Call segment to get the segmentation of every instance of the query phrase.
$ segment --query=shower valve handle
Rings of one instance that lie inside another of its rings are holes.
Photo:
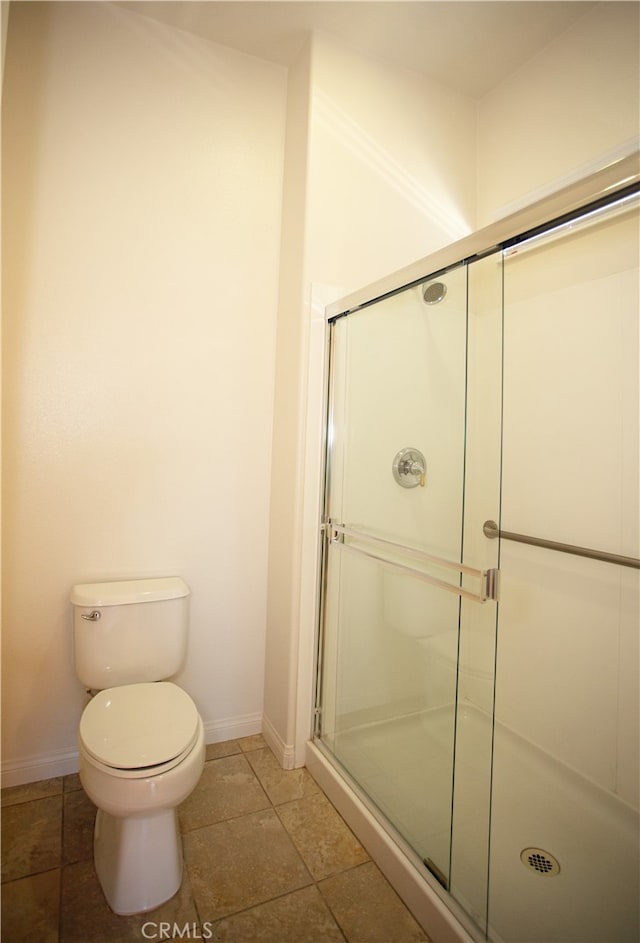
[[[402,472],[407,475],[419,476],[419,485],[424,488],[426,476],[425,470],[422,464],[416,461],[411,461],[405,471]]]
[[[406,448],[399,451],[394,458],[392,468],[394,478],[396,482],[405,488],[411,488],[419,486],[424,487],[426,482],[426,462],[422,453],[418,450],[414,448]]]

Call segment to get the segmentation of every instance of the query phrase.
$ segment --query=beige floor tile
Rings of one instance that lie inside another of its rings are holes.
[[[247,759],[272,803],[277,805],[311,795],[316,795],[320,793],[320,789],[306,769],[283,770],[270,749],[264,749],[247,753]]]
[[[187,831],[262,809],[266,808],[271,804],[245,757],[241,755],[234,755],[206,763],[201,779],[192,794],[179,806],[179,817],[182,830]]]
[[[243,752],[249,752],[255,750],[267,748],[267,744],[262,734],[257,734],[238,739],[238,742]]]
[[[311,886],[292,893],[220,921],[205,929],[214,943],[286,943],[344,943],[344,937],[316,888]]]
[[[223,742],[210,744],[206,744],[206,761],[212,760],[231,755],[241,753],[241,748],[238,740],[231,740]]]
[[[2,939],[10,943],[35,940],[43,943],[137,943],[160,927],[175,926],[183,936],[236,943],[393,943],[415,943],[428,940],[333,807],[305,770],[283,771],[260,734],[207,746],[207,762],[200,784],[179,810],[185,855],[185,875],[179,894],[156,911],[128,917],[114,915],[104,899],[93,865],[93,831],[95,811],[76,774],[3,790],[3,880]]]
[[[213,921],[262,903],[310,884],[311,878],[273,809],[261,811],[186,833],[183,838],[186,863],[201,921]]]
[[[64,865],[79,861],[92,859],[93,853],[93,838],[96,810],[93,804],[82,790],[64,793],[63,802],[62,859]]]
[[[182,927],[186,924],[196,925],[198,919],[186,870],[179,893],[160,907],[146,913],[128,916],[118,916],[111,911],[102,893],[92,862],[81,862],[68,866],[63,870],[62,913],[60,943],[134,943],[138,943],[157,930],[156,925],[162,922]],[[148,925],[143,933],[144,924]]]
[[[278,815],[315,880],[320,880],[332,874],[358,865],[369,860],[369,856],[332,805],[322,793],[294,801],[277,807]]]
[[[5,807],[2,814],[2,881],[14,880],[29,875],[59,867],[61,862],[62,796],[61,794],[16,805]]]
[[[2,789],[1,794],[1,803],[3,807],[52,796],[59,795],[62,791],[62,777],[52,779],[44,780]]]
[[[348,943],[424,943],[428,938],[374,863],[369,862],[358,867],[330,877],[318,884],[319,889],[346,937]]]
[[[65,775],[63,778],[63,789],[64,793],[82,789],[79,773]]]
[[[1,936],[7,943],[32,943],[36,940],[40,943],[58,943],[60,869],[55,869],[43,873],[17,880],[3,886],[2,893]]]

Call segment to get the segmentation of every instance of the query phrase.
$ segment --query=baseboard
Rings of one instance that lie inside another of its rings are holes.
[[[204,722],[205,739],[206,743],[217,743],[225,741],[260,734],[262,725],[262,714],[255,713],[214,721]]]
[[[274,726],[264,714],[262,720],[262,733],[266,742],[272,750],[282,768],[289,771],[295,767],[295,748],[294,744],[286,744],[282,739]]]
[[[77,751],[60,751],[50,754],[33,756],[14,761],[3,761],[1,768],[1,787],[5,788],[77,773],[79,766],[79,756]]]
[[[61,751],[53,753],[28,757],[18,760],[4,760],[1,765],[1,788],[19,785],[76,773],[79,768],[79,756],[77,751]],[[205,739],[207,743],[215,743],[260,734],[262,727],[262,715],[258,713],[242,716],[204,723]]]

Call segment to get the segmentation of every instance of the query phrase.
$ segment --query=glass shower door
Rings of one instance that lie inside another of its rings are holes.
[[[326,502],[320,739],[440,883],[449,888],[461,597],[475,605],[487,594],[485,573],[463,563],[463,547],[467,358],[467,269],[462,265],[433,283],[414,286],[332,323],[330,438]]]
[[[316,738],[347,773],[433,887],[439,882],[462,907],[461,920],[473,934],[498,943],[629,943],[640,934],[639,703],[639,413],[638,328],[640,229],[637,198],[625,192],[607,207],[599,201],[581,213],[559,218],[436,276],[332,320],[332,331]]]
[[[639,939],[639,779],[638,680],[639,571],[631,567],[502,538],[500,608],[497,659],[489,913],[491,939],[537,943],[630,943]],[[622,203],[522,245],[504,260],[504,423],[502,528],[511,533],[635,558],[639,557],[638,270],[640,228],[637,201]]]

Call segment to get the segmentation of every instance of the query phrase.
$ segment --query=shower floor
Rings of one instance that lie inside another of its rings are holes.
[[[488,905],[489,939],[502,943],[637,943],[639,932],[639,837],[637,812],[498,724],[495,733]],[[457,756],[453,824],[451,829],[452,732],[453,708],[416,714],[336,734],[331,748],[341,763],[416,852],[448,876],[450,842],[453,846],[450,881],[451,892],[483,931],[487,906],[488,763],[486,746],[490,737],[490,719],[469,707],[458,714],[458,742],[464,745],[464,756]],[[524,848],[540,849],[542,865],[537,869],[520,861]],[[561,870],[555,875],[544,862],[558,861]]]
[[[421,713],[351,729],[336,735],[332,751],[362,788],[421,858],[429,858],[446,876],[449,868],[451,793],[453,754],[451,710]]]

